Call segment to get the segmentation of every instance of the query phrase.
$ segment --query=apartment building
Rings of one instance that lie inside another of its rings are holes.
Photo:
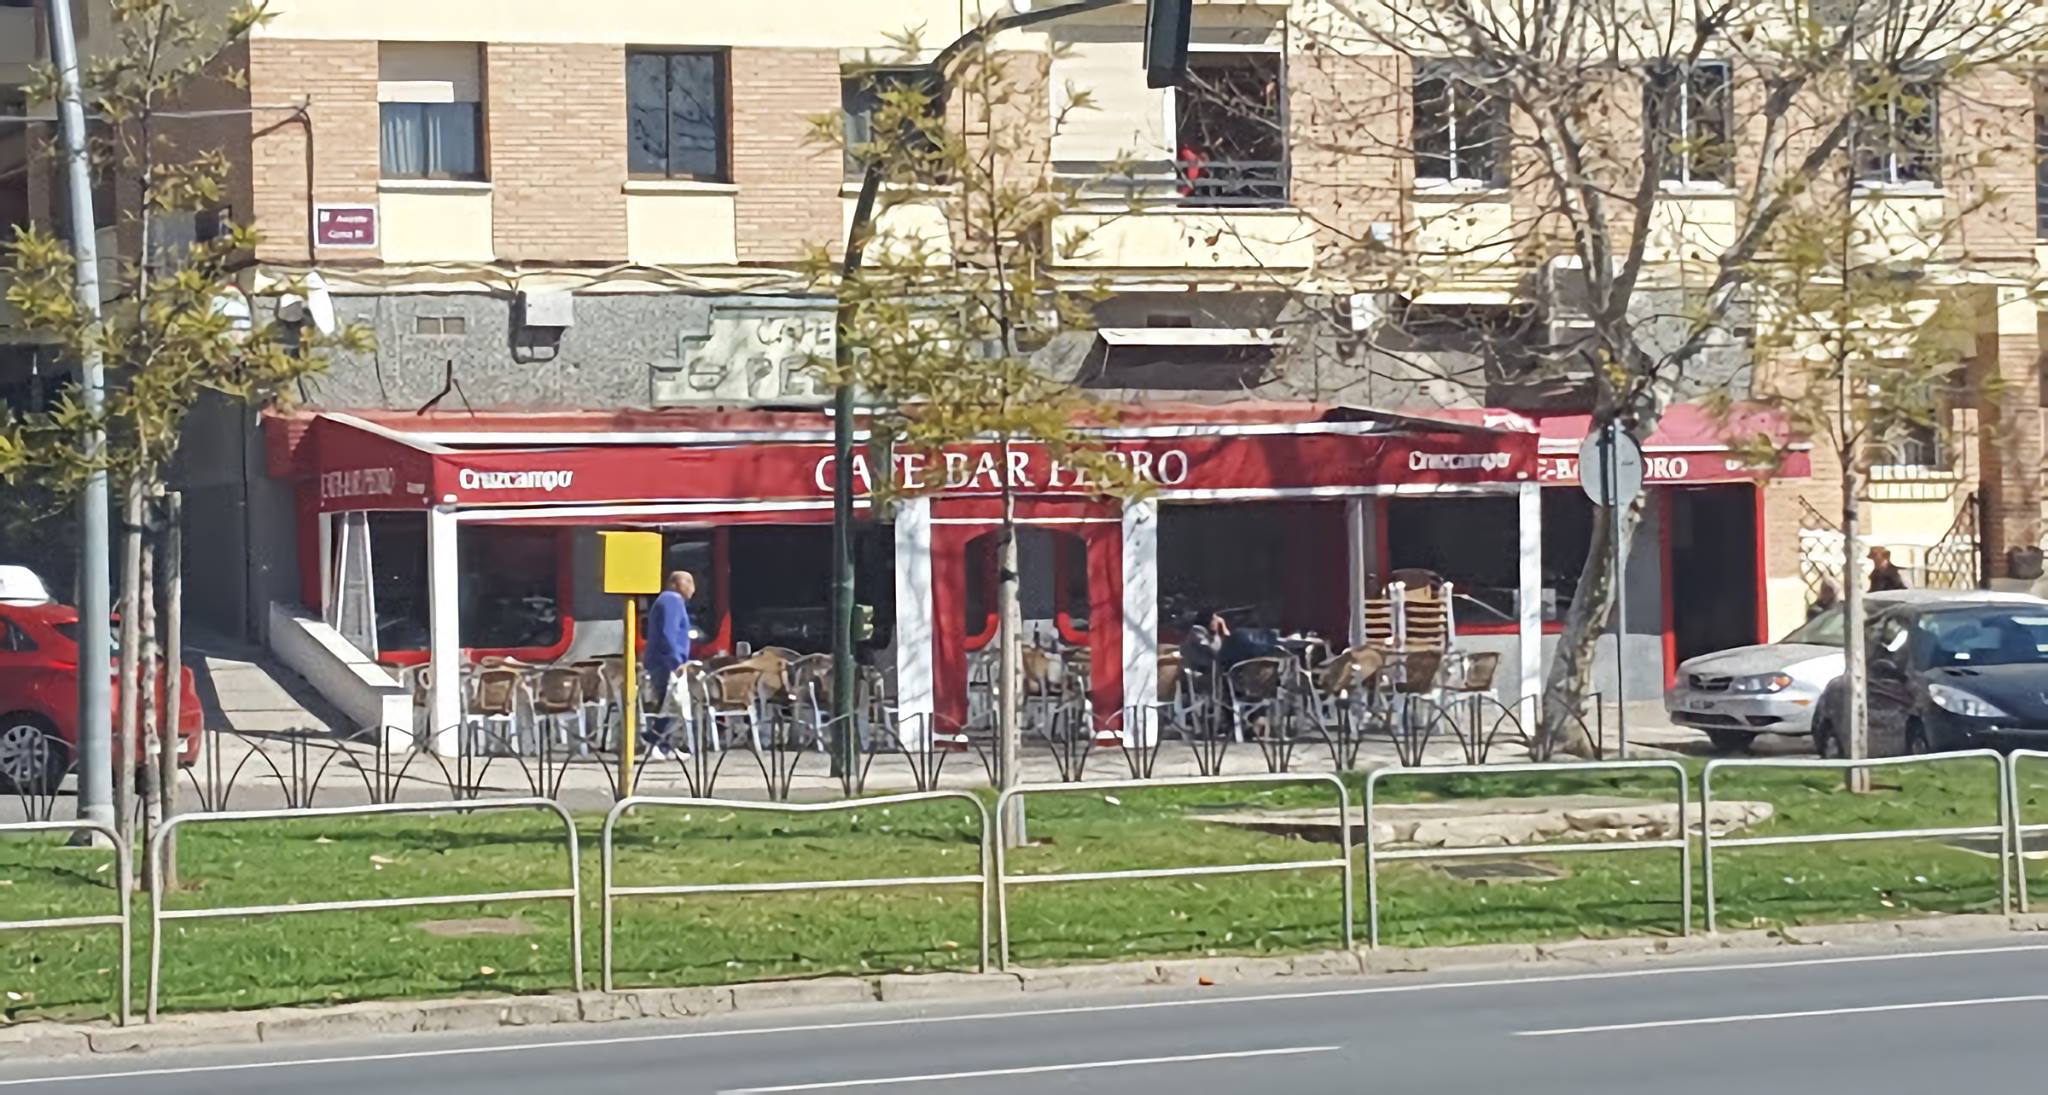
[[[340,319],[373,329],[375,351],[341,355],[292,408],[245,416],[216,409],[188,437],[183,471],[197,549],[222,565],[189,570],[215,626],[262,635],[279,606],[305,606],[382,660],[424,659],[435,635],[430,590],[459,597],[459,646],[549,659],[618,646],[618,606],[596,590],[598,529],[661,527],[674,564],[702,572],[704,645],[823,645],[826,464],[808,461],[828,432],[824,391],[803,363],[832,346],[833,309],[801,273],[807,253],[843,241],[858,175],[846,154],[810,141],[813,118],[837,115],[858,135],[873,101],[854,74],[912,27],[933,47],[975,24],[962,0],[781,0],[750,6],[610,0],[279,0],[276,16],[230,59],[248,81],[193,89],[192,100],[242,111],[194,122],[238,167],[224,215],[253,221],[263,235],[252,291],[315,272]],[[1498,136],[1510,122],[1456,64],[1318,42],[1312,0],[1200,3],[1187,87],[1147,89],[1135,4],[1006,36],[1039,117],[1067,117],[1030,134],[1042,172],[1077,182],[1088,199],[1062,216],[1091,243],[1057,262],[1076,284],[1107,284],[1093,330],[1057,333],[1039,355],[1045,367],[1123,408],[1133,437],[1361,437],[1393,429],[1383,411],[1453,423],[1435,442],[1483,473],[1487,430],[1534,430],[1539,442],[1524,494],[1479,480],[1424,494],[1389,476],[1350,494],[1314,477],[1222,485],[1158,503],[1138,541],[1129,514],[1050,510],[1025,543],[1029,615],[1073,642],[1139,621],[1170,639],[1182,617],[1226,607],[1269,625],[1345,635],[1360,591],[1396,571],[1425,567],[1457,583],[1459,630],[1534,672],[1539,634],[1559,631],[1587,545],[1589,505],[1576,485],[1590,389],[1585,371],[1528,368],[1517,347],[1571,336],[1570,271],[1522,263],[1516,242],[1534,213]],[[1900,237],[1957,210],[1964,232],[1927,245],[1933,285],[1976,302],[1975,369],[2002,380],[2000,403],[1957,406],[1950,433],[1893,440],[1876,491],[1875,538],[1940,544],[1973,496],[1996,574],[2041,537],[2039,313],[2028,291],[2038,266],[2029,147],[1967,146],[1972,134],[2033,130],[2034,81],[2003,70],[1927,94],[1885,120],[1921,143],[1873,140],[1856,162],[1865,210]],[[1758,368],[1740,330],[1718,340],[1648,446],[1652,505],[1631,551],[1627,668],[1639,696],[1661,686],[1683,656],[1780,633],[1804,612],[1801,536],[1840,503],[1831,460],[1798,444],[1761,480],[1696,400]],[[862,592],[885,646],[908,598],[945,583],[969,650],[992,635],[993,554],[972,537],[911,568],[901,521],[861,533]],[[1651,311],[1681,312],[1688,267],[1728,243],[1743,164],[1681,156],[1653,224]],[[0,133],[0,213],[20,221],[54,214],[33,126]],[[1644,101],[1695,130],[1730,125],[1741,76],[1713,63]],[[51,363],[17,345],[0,380],[24,403]],[[34,6],[0,1],[0,41],[17,48]],[[908,205],[894,230],[938,232],[944,213]],[[1063,527],[1121,521],[1107,548]],[[1415,451],[1411,487],[1453,466]],[[1388,277],[1360,254],[1422,256]],[[464,460],[444,497],[429,465]],[[1943,163],[1992,163],[1944,187]],[[564,452],[607,454],[580,473]],[[669,446],[696,454],[683,464],[653,457]],[[1093,107],[1065,113],[1076,88]]]

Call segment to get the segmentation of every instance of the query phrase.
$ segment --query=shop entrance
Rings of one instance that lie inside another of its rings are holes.
[[[1669,551],[1665,569],[1670,598],[1673,665],[1695,656],[1763,641],[1758,610],[1759,569],[1756,486],[1746,483],[1669,489]]]

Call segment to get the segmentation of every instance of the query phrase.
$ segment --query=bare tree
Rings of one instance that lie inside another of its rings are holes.
[[[1956,88],[1990,79],[2026,81],[2005,67],[2041,38],[2034,10],[1979,0],[1329,0],[1301,18],[1294,30],[1334,101],[1293,106],[1318,113],[1321,154],[1365,165],[1352,174],[1387,179],[1408,201],[1390,204],[1369,231],[1359,216],[1322,218],[1339,239],[1327,261],[1357,288],[1416,302],[1432,291],[1492,286],[1532,304],[1505,309],[1466,341],[1484,360],[1486,381],[1541,381],[1576,390],[1600,427],[1616,421],[1640,440],[1650,435],[1671,403],[1713,395],[1739,403],[1749,380],[1744,343],[1760,278],[1783,280],[1784,223],[1841,181],[1880,190],[1916,179],[1864,177],[1935,121],[1898,92],[1902,81]],[[1540,739],[1547,749],[1589,753],[1582,715],[1592,688],[1592,651],[1614,603],[1608,514],[1595,511],[1589,550],[1546,683]],[[1411,378],[1431,377],[1432,361],[1412,352],[1411,328],[1398,307],[1365,336],[1381,359],[1401,362]],[[1625,543],[1643,515],[1640,498],[1621,516]]]

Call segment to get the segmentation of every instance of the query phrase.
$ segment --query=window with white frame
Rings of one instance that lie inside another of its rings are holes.
[[[1645,74],[1645,117],[1661,147],[1660,178],[1667,183],[1689,186],[1718,186],[1730,183],[1732,113],[1731,72],[1726,62],[1698,61],[1687,64],[1654,64]]]
[[[384,42],[379,47],[380,176],[387,180],[430,180],[475,181],[484,179],[480,49],[476,44]]]
[[[1856,91],[1857,103],[1853,137],[1855,183],[1864,187],[1929,186],[1939,182],[1938,81],[1931,75],[1890,71],[1869,67],[1858,72]]]
[[[1455,59],[1418,59],[1413,87],[1413,135],[1416,177],[1422,182],[1491,188],[1507,186],[1509,116],[1507,100],[1491,87],[1484,73],[1472,62]]]

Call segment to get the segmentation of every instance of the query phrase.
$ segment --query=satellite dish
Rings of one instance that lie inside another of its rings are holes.
[[[321,335],[332,335],[337,329],[336,315],[331,295],[323,279],[315,272],[309,272],[304,279],[304,287],[306,295],[305,310],[306,317]]]
[[[247,296],[238,288],[229,285],[213,298],[211,305],[211,313],[228,318],[230,326],[229,337],[232,341],[239,343],[246,339],[253,327],[252,311]]]
[[[289,323],[309,323],[322,335],[331,335],[337,330],[337,322],[331,295],[323,279],[315,272],[309,272],[300,283],[300,291],[283,294],[279,300],[277,315],[281,321]]]

